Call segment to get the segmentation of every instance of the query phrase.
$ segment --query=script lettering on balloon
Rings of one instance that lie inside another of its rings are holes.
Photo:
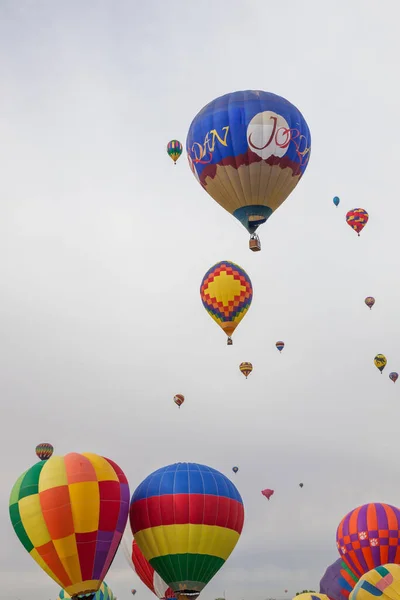
[[[192,162],[198,164],[209,164],[212,160],[215,149],[216,142],[226,147],[227,145],[227,138],[230,127],[226,126],[221,128],[221,136],[216,129],[211,130],[205,134],[204,143],[194,142],[190,148],[191,158]]]

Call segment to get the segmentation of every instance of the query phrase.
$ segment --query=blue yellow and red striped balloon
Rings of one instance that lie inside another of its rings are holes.
[[[253,290],[251,280],[245,271],[239,266],[229,261],[221,261],[209,269],[203,278],[200,289],[201,300],[206,310],[215,322],[221,327],[228,337],[228,344],[232,343],[231,337],[236,328],[247,312],[251,304],[253,296]]]
[[[244,508],[240,494],[232,482],[220,472],[207,466],[194,463],[177,463],[160,469],[151,474],[138,486],[131,499],[130,520],[133,535],[144,556],[159,575],[177,595],[198,595],[222,566],[233,550],[240,537],[244,520]]]

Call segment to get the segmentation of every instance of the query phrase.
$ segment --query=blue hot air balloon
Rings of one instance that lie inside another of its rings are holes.
[[[333,198],[333,202],[336,207],[338,206],[340,202],[340,198],[336,196]]]
[[[259,250],[260,246],[251,242],[258,239],[256,231],[286,199],[296,186],[308,165],[311,147],[311,138],[308,126],[299,110],[284,98],[264,91],[238,91],[215,99],[203,108],[193,120],[188,133],[186,144],[189,162],[195,177],[214,200],[239,220],[251,235],[250,249]]]

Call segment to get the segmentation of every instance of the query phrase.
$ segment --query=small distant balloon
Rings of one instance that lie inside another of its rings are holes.
[[[136,594],[136,589],[131,589],[131,594],[134,595]]]
[[[365,303],[371,310],[375,302],[375,298],[370,296],[365,298]]]
[[[167,148],[167,152],[170,157],[174,162],[175,165],[177,163],[176,162],[182,154],[183,148],[182,144],[177,140],[172,140],[168,143]]]
[[[383,370],[385,367],[387,363],[387,361],[386,357],[382,354],[377,354],[374,359],[374,363],[381,373],[382,375]]]
[[[241,372],[246,378],[247,380],[248,375],[252,372],[253,368],[252,364],[249,362],[242,362],[239,366],[239,368]]]
[[[284,590],[286,594],[288,591],[286,588],[285,590]]]
[[[239,468],[236,466],[235,465],[232,469],[232,471],[236,474],[238,472]]]
[[[184,403],[185,399],[183,395],[182,394],[178,394],[174,396],[174,401],[176,405],[180,408],[183,403]]]
[[[49,443],[42,443],[37,445],[35,450],[36,452],[37,457],[41,460],[47,460],[52,456],[54,451],[54,447]]]
[[[340,202],[340,198],[336,196],[333,198],[333,202],[336,207],[338,206]]]
[[[398,377],[399,376],[397,372],[392,372],[389,374],[389,378],[395,383],[397,381]]]
[[[303,485],[303,483],[299,483],[299,487],[302,488],[303,488],[304,483]]]
[[[270,499],[270,497],[274,494],[274,490],[268,488],[261,491],[262,495],[264,495],[269,501]]]
[[[279,351],[280,352],[282,351],[285,345],[286,344],[282,341],[277,341],[276,343],[276,347]]]
[[[360,208],[356,208],[349,211],[346,216],[346,221],[349,226],[360,236],[360,233],[367,223],[369,219],[369,215],[364,209]]]

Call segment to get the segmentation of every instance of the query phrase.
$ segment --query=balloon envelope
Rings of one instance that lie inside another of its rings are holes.
[[[253,295],[253,290],[251,280],[245,271],[237,265],[228,261],[222,261],[209,269],[203,278],[200,289],[201,300],[205,309],[212,318],[222,329],[228,337],[230,337],[247,312],[251,304]]]
[[[397,564],[386,564],[377,567],[364,574],[360,579],[350,595],[350,600],[376,600],[377,597],[383,600],[400,600],[400,566]]]
[[[356,208],[349,211],[346,216],[346,221],[349,226],[360,235],[360,233],[367,223],[369,219],[369,215],[365,210],[360,208]]]
[[[129,508],[129,488],[127,480],[121,469],[111,460],[88,452],[83,454],[71,453],[64,456],[53,455],[49,460],[38,462],[19,477],[11,492],[9,509],[11,522],[17,536],[35,561],[71,596],[94,592],[99,590],[117,551],[127,520]]]
[[[151,474],[138,486],[132,497],[130,511],[130,520],[132,532],[139,547],[150,564],[175,592],[198,595],[205,586],[222,566],[233,550],[240,536],[244,520],[243,502],[237,489],[229,479],[215,469],[195,463],[177,463],[160,469]]]
[[[116,600],[115,596],[104,580],[101,584],[99,589],[94,596],[93,600]],[[64,600],[72,598],[65,590],[61,589],[59,593],[58,600]]]
[[[375,299],[372,297],[366,297],[365,299],[365,303],[371,310],[375,303]]]
[[[381,374],[382,372],[385,367],[387,363],[387,361],[386,357],[382,354],[377,354],[374,359],[374,362],[375,366],[380,370]]]
[[[168,154],[174,162],[176,164],[177,159],[178,160],[182,153],[183,149],[182,144],[177,140],[172,140],[168,143],[167,148],[167,152]]]
[[[174,400],[175,404],[179,407],[184,403],[185,399],[183,395],[182,394],[178,394],[174,396]]]
[[[292,599],[295,600],[329,600],[328,596],[324,594],[318,593],[314,593],[308,592],[310,593],[302,593],[297,595]]]
[[[392,372],[389,374],[389,378],[395,383],[397,381],[398,377],[398,373],[396,372]]]
[[[268,92],[248,90],[229,93],[212,101],[197,114],[190,126],[186,142],[189,163],[196,178],[209,195],[228,212],[238,219],[251,234],[281,205],[297,185],[308,164],[311,148],[311,138],[308,126],[299,110],[284,98]]]
[[[337,531],[337,546],[342,559],[354,574],[360,577],[372,568],[389,562],[399,564],[400,560],[400,508],[381,503],[369,503],[356,508],[346,515],[339,524]]]
[[[333,202],[335,206],[338,206],[340,202],[340,198],[336,196],[333,198]]]
[[[252,372],[253,368],[252,364],[249,362],[242,362],[239,366],[239,368],[241,372],[246,378],[247,380],[248,375]]]
[[[37,457],[41,460],[47,460],[52,456],[54,451],[54,447],[49,443],[42,443],[37,445],[35,450],[36,452]]]
[[[276,347],[279,351],[280,352],[282,351],[285,345],[286,344],[282,341],[277,341],[276,343]]]
[[[233,472],[236,473],[238,472],[239,468],[236,466],[235,465],[232,469]]]
[[[261,491],[262,495],[263,495],[269,500],[272,495],[274,494],[274,490],[268,488]]]
[[[344,600],[348,597],[352,587],[348,585],[347,581],[344,580],[342,573],[345,565],[340,557],[336,561],[327,568],[320,582],[320,592],[327,595],[332,600]],[[353,586],[356,582],[356,579],[354,575],[354,581]]]

